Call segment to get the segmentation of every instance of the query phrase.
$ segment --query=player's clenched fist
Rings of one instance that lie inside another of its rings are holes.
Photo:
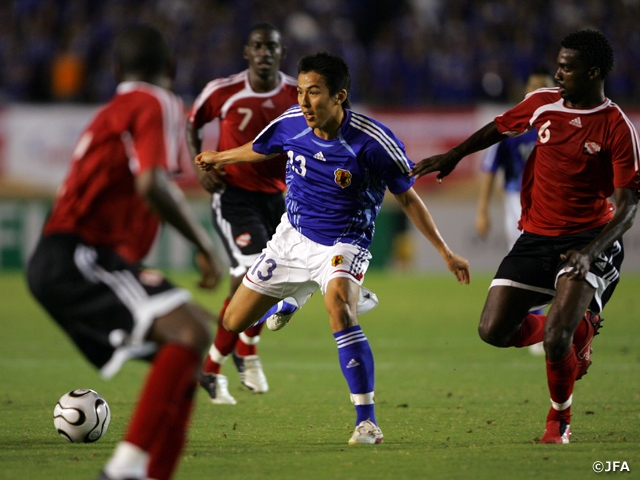
[[[218,167],[218,163],[217,159],[220,152],[209,150],[205,150],[196,156],[194,161],[199,168],[204,171],[209,171],[213,169]]]

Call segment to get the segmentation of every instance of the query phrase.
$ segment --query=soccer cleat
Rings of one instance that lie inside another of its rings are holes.
[[[569,444],[571,433],[569,423],[561,419],[562,420],[553,420],[547,421],[545,431],[540,441],[541,444]]]
[[[234,397],[231,396],[228,390],[228,381],[227,377],[221,374],[212,374],[202,373],[199,380],[200,385],[207,391],[213,404],[225,404],[234,405],[237,403]]]
[[[281,300],[264,315],[267,316],[266,323],[270,331],[277,331],[285,327],[298,309],[297,303],[293,298],[289,297],[285,300]]]
[[[374,308],[378,305],[378,300],[377,295],[368,289],[361,286],[360,288],[359,299],[357,305],[357,313],[358,315],[366,313]]]
[[[378,444],[383,442],[383,435],[379,427],[369,420],[365,420],[356,426],[355,430],[348,443],[351,445],[360,444]]]
[[[251,355],[242,357],[233,352],[233,359],[239,373],[240,379],[243,385],[255,393],[266,393],[269,389],[266,377],[263,371],[260,359],[258,355]]]
[[[588,311],[584,315],[583,321],[587,322],[588,332],[583,338],[579,339],[574,336],[573,343],[577,359],[576,376],[576,380],[581,379],[586,373],[592,362],[591,357],[592,350],[591,345],[594,336],[599,334],[598,330],[601,328],[604,319],[598,315]]]

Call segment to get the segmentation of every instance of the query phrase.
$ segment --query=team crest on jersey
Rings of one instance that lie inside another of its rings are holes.
[[[155,287],[159,286],[162,282],[164,277],[159,271],[149,269],[145,269],[140,271],[138,275],[139,280],[143,284],[151,287]]]
[[[235,243],[239,246],[237,247],[243,248],[251,244],[252,242],[251,236],[250,233],[246,232],[235,238]]]
[[[583,148],[583,153],[589,155],[596,156],[600,153],[601,149],[601,144],[598,143],[593,141],[587,140],[584,145]]]
[[[344,257],[341,255],[337,255],[333,257],[332,256],[331,265],[334,267],[336,267],[342,264],[344,260]]]
[[[352,174],[348,170],[340,169],[336,169],[334,173],[335,177],[334,176],[335,181],[340,187],[344,188],[348,187],[351,183],[352,178]]]

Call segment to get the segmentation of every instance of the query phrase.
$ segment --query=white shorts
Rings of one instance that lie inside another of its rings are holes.
[[[262,294],[281,299],[292,297],[302,306],[310,296],[319,289],[325,294],[329,281],[334,278],[345,277],[361,286],[372,254],[366,249],[352,244],[338,243],[332,246],[321,245],[307,238],[292,227],[285,214],[274,235],[242,280],[245,286]]]

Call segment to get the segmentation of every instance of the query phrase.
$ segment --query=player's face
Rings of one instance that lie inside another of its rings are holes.
[[[562,97],[569,106],[579,106],[591,89],[593,77],[592,69],[587,67],[584,61],[581,59],[578,51],[573,49],[561,48],[557,60],[558,68],[555,75],[555,80],[560,89],[559,91]]]
[[[329,89],[323,76],[313,71],[309,72],[304,72],[299,74],[297,87],[298,95],[298,101],[307,123],[314,131],[318,135],[324,138],[335,138],[335,136],[344,116],[342,103],[346,98],[346,91],[342,91],[334,95],[330,94]]]
[[[250,34],[248,43],[244,48],[244,56],[249,62],[249,69],[262,78],[266,78],[277,73],[281,60],[283,57],[284,49],[281,44],[280,34],[276,31],[270,30],[257,30]]]

